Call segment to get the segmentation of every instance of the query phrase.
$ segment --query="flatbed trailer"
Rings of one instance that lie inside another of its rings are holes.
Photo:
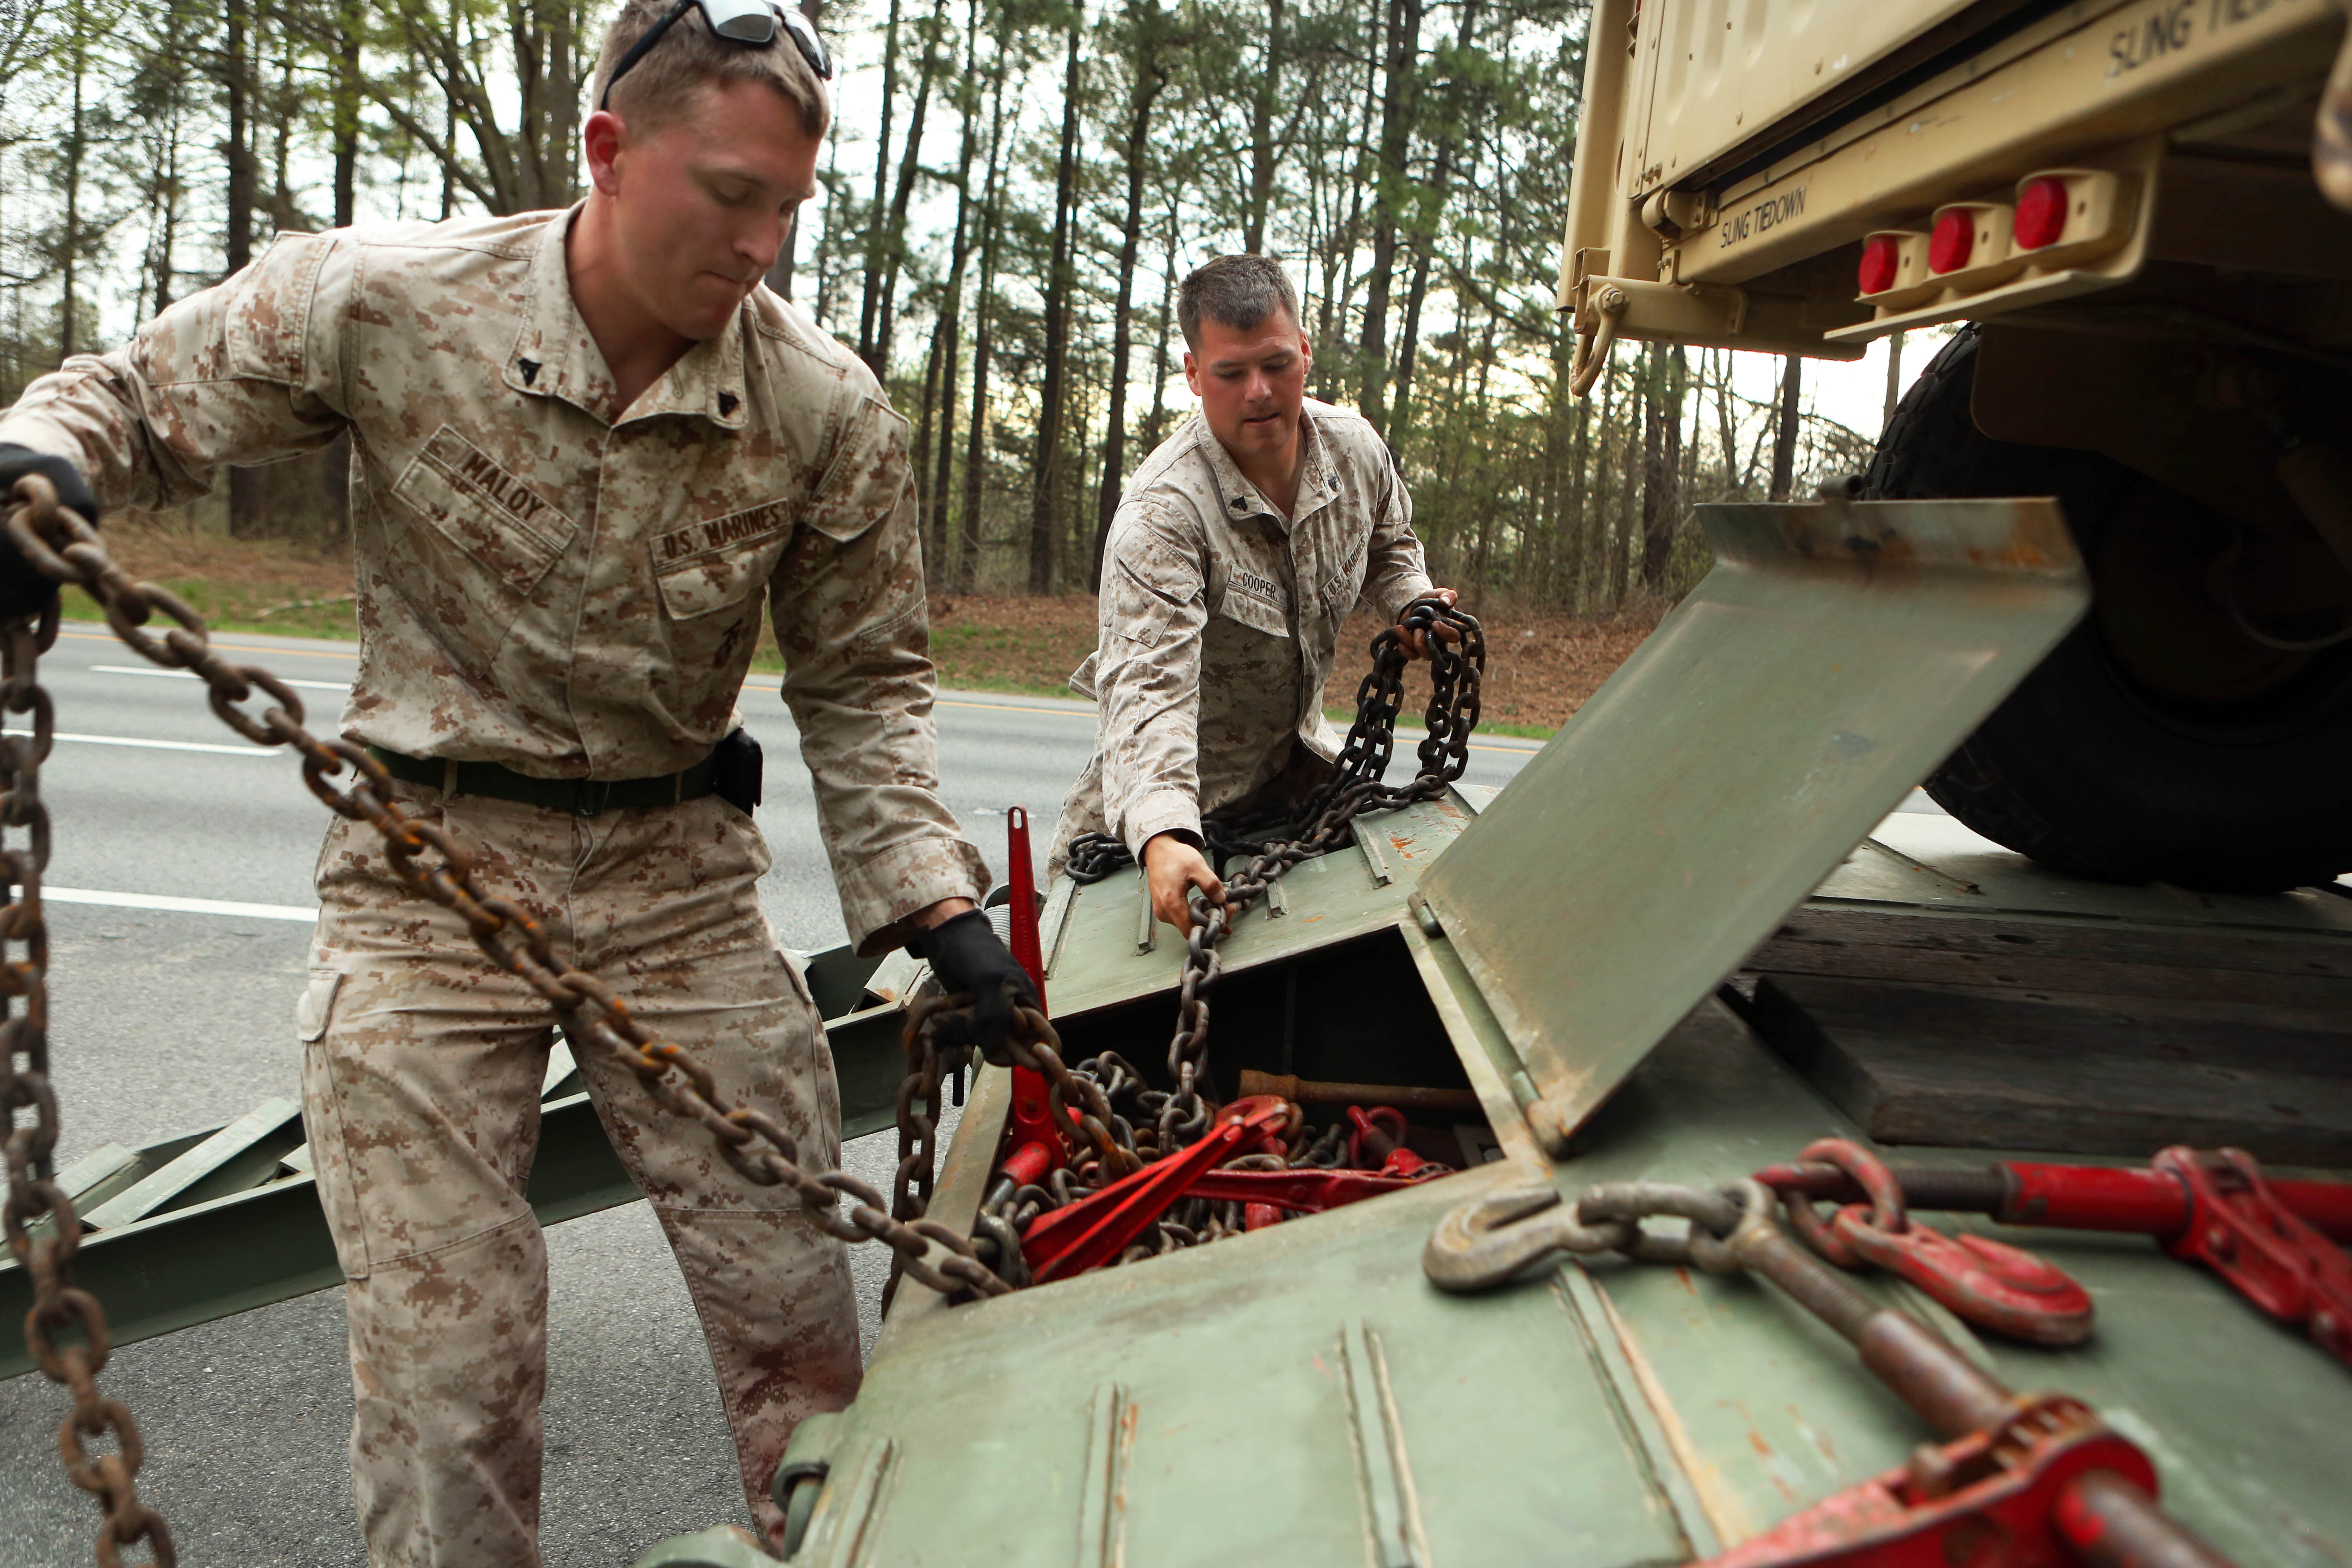
[[[2139,1164],[2162,1142],[2231,1141],[2297,1175],[2342,1178],[2352,1165],[2352,1065],[2342,1005],[2352,984],[2352,903],[2327,887],[2236,896],[2068,879],[1900,805],[1917,780],[2084,613],[2084,577],[2048,501],[1711,508],[1719,565],[1570,725],[1501,793],[1465,789],[1356,822],[1349,844],[1297,866],[1233,931],[1215,994],[1214,1068],[1469,1092],[1456,1173],[1349,1206],[975,1302],[902,1289],[852,1406],[803,1425],[775,1477],[790,1563],[1189,1563],[1251,1556],[1304,1564],[1567,1562],[1632,1568],[1750,1552],[1776,1522],[1902,1467],[1931,1432],[1834,1332],[1755,1279],[1611,1258],[1547,1258],[1475,1295],[1437,1288],[1433,1240],[1502,1193],[1636,1179],[1715,1187],[1838,1134],[1913,1163],[1979,1163],[2000,1156]],[[2023,1345],[1975,1328],[1904,1281],[1863,1279],[1869,1299],[1904,1307],[2002,1385],[2074,1395],[2154,1466],[2167,1510],[2237,1563],[2340,1564],[2352,1552],[2352,1374],[2315,1342],[2142,1237],[2007,1228],[1969,1217],[1956,1228],[2027,1244],[2087,1288],[2097,1322],[2077,1345]],[[234,1193],[194,1184],[84,1245],[80,1264],[129,1339],[332,1282],[323,1227],[275,1110],[245,1121],[242,1149],[205,1179],[259,1173]],[[1111,1047],[1146,1062],[1166,1033],[1186,955],[1129,871],[1051,890],[1040,932],[1055,1020],[1069,1061]],[[911,966],[870,971],[835,953],[811,962],[854,1133],[887,1123]],[[592,1113],[556,1080],[530,1194],[547,1218],[627,1199]],[[1005,1151],[1012,1077],[978,1069],[928,1215],[968,1234]],[[723,1527],[655,1545],[644,1564],[746,1568],[777,1559]],[[152,1158],[116,1172],[91,1208],[172,1185]]]

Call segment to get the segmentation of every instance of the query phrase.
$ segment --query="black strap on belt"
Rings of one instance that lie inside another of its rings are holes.
[[[446,795],[474,795],[520,803],[590,818],[610,810],[669,806],[713,794],[713,760],[711,755],[676,773],[625,780],[557,779],[530,776],[494,763],[414,757],[372,745],[367,750],[395,779],[444,791]]]

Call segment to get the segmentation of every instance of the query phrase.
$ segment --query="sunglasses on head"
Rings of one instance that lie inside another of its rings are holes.
[[[813,26],[802,13],[770,0],[680,0],[630,47],[616,65],[599,100],[599,110],[608,109],[612,89],[690,8],[699,5],[706,24],[714,37],[749,47],[763,47],[774,42],[779,26],[791,37],[805,62],[821,79],[831,80],[835,72],[827,49]]]

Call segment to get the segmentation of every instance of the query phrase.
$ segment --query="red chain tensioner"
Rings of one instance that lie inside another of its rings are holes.
[[[1038,1215],[1022,1235],[1022,1252],[1035,1281],[1041,1284],[1086,1271],[1113,1260],[1179,1199],[1194,1194],[1196,1184],[1216,1165],[1294,1126],[1298,1109],[1282,1099],[1261,1096],[1234,1100],[1215,1113],[1211,1131],[1194,1144],[1163,1157],[1077,1201]]]
[[[1344,1114],[1352,1130],[1349,1137],[1349,1161],[1358,1169],[1376,1171],[1380,1175],[1414,1181],[1427,1180],[1454,1173],[1452,1167],[1423,1158],[1406,1146],[1408,1125],[1402,1111],[1391,1106],[1360,1107],[1349,1106]]]
[[[2005,1421],[1939,1446],[1921,1444],[1908,1464],[1834,1495],[1705,1563],[1697,1568],[2069,1568],[2087,1563],[2204,1565],[2219,1561],[2208,1555],[2144,1554],[2145,1542],[2122,1540],[2146,1510],[2114,1508],[2113,1489],[2127,1488],[2150,1500],[2158,1490],[2154,1467],[2138,1447],[2104,1425],[2090,1408],[2067,1395],[2023,1398]]]
[[[2067,1275],[2028,1250],[1967,1233],[1953,1238],[1909,1221],[1902,1185],[1882,1160],[1850,1139],[1819,1139],[1801,1152],[1798,1161],[1833,1163],[1862,1187],[1869,1202],[1843,1205],[1825,1225],[1802,1190],[1782,1177],[1787,1166],[1759,1172],[1757,1179],[1778,1190],[1792,1229],[1820,1256],[1843,1268],[1857,1268],[1867,1263],[1895,1272],[1965,1320],[2024,1341],[2058,1345],[2079,1343],[2090,1333],[2095,1309],[2087,1293]]]
[[[1063,1166],[1068,1157],[1048,1111],[1049,1087],[1043,1072],[1016,1065],[1011,1070],[1010,1152],[1001,1169],[1021,1185],[1042,1184],[1048,1171]],[[1038,1012],[1049,1016],[1026,810],[1023,806],[1008,807],[1008,875],[1011,890],[1008,949],[1035,987]]]
[[[2189,1194],[2188,1225],[2161,1241],[2172,1257],[2205,1263],[2269,1315],[2287,1323],[2305,1323],[2314,1340],[2338,1359],[2352,1364],[2352,1258],[2271,1191],[2252,1156],[2235,1149],[2203,1151],[2178,1146],[2162,1150],[2151,1163],[2153,1170],[2178,1180]]]
[[[2161,1151],[2146,1169],[2003,1161],[1979,1167],[1895,1167],[1889,1173],[1911,1206],[1986,1214],[2004,1225],[2147,1234],[2178,1258],[2206,1264],[2266,1313],[2289,1324],[2303,1324],[2323,1349],[2352,1364],[2352,1259],[2337,1243],[2352,1241],[2352,1184],[2268,1179],[2252,1155],[2235,1149],[2201,1151],[2178,1146]],[[1758,1173],[1758,1178],[1792,1202],[1801,1194],[1839,1203],[1867,1194],[1849,1165],[1798,1163]]]

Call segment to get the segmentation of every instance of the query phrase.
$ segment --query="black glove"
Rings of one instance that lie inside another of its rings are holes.
[[[86,480],[68,458],[38,453],[18,445],[0,442],[0,510],[13,510],[16,504],[12,492],[18,478],[38,473],[52,482],[60,503],[94,524],[99,515],[99,505]],[[28,563],[4,529],[0,529],[0,619],[37,615],[56,597],[59,585]]]
[[[908,940],[908,949],[929,963],[946,993],[969,993],[973,999],[969,1041],[992,1060],[1003,1062],[1015,1006],[1037,1006],[1036,993],[1031,980],[996,934],[984,912],[975,910],[953,917],[930,929],[918,931]]]

